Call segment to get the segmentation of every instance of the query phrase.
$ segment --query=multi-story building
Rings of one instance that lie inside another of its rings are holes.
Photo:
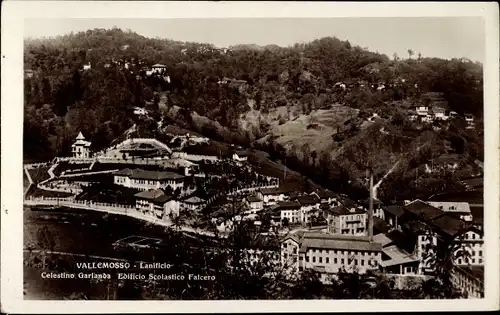
[[[328,227],[328,231],[333,234],[356,235],[366,235],[367,221],[367,214],[364,209],[356,208],[347,209],[345,206],[341,205],[333,208],[328,211],[327,220]]]
[[[245,197],[245,202],[248,208],[249,208],[249,212],[254,214],[263,209],[263,201],[257,196],[253,195],[249,195]]]
[[[433,271],[432,262],[437,250],[446,246],[450,249],[454,249],[454,255],[453,260],[456,265],[473,264],[480,265],[483,263],[483,242],[482,231],[478,229],[470,222],[464,221],[452,213],[446,212],[420,200],[415,200],[402,207],[405,212],[399,221],[409,238],[416,238],[415,253],[420,261],[419,270],[420,274],[428,273]]]
[[[160,189],[145,191],[138,193],[134,195],[136,199],[136,209],[146,215],[147,215],[161,219],[172,212],[178,216],[179,212],[178,202],[170,195],[165,194],[165,192]]]
[[[280,217],[282,224],[285,218],[287,219],[289,223],[294,224],[300,223],[300,213],[301,205],[299,202],[295,201],[281,201],[283,202],[278,202],[277,206],[275,207],[275,211],[279,211],[280,213]]]
[[[282,263],[291,270],[300,272],[306,269],[312,269],[318,271],[324,275],[333,275],[341,271],[365,273],[369,270],[374,270],[378,268],[382,260],[382,247],[380,243],[372,242],[365,236],[334,235],[326,233],[304,232],[285,237],[282,242]]]
[[[318,198],[314,195],[302,195],[297,198],[297,200],[300,204],[301,205],[300,210],[300,216],[299,218],[300,222],[305,224],[309,223],[311,215],[316,215],[319,213],[320,199]]]
[[[184,184],[184,176],[173,172],[157,171],[148,171],[140,169],[129,169],[127,168],[114,173],[114,184],[131,188],[135,188],[141,190],[164,189],[168,187],[174,190],[179,189],[183,190]]]
[[[427,106],[418,106],[417,108],[416,106],[416,111],[417,115],[422,116],[427,116],[429,111],[429,107]]]
[[[201,210],[206,204],[206,201],[196,196],[192,196],[188,198],[183,200],[182,202],[183,206],[190,210],[195,211]]]
[[[280,188],[263,188],[258,191],[258,197],[262,200],[263,200],[264,205],[274,205],[281,201],[283,201],[287,198],[288,192],[286,189]]]

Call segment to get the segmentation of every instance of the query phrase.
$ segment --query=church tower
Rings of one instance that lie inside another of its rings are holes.
[[[81,132],[77,135],[76,141],[72,146],[72,154],[74,158],[78,158],[82,159],[86,158],[90,158],[90,148],[91,142],[87,141],[85,141],[85,138]]]

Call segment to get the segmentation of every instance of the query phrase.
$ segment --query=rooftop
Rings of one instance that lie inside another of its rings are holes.
[[[281,210],[285,210],[300,209],[301,205],[296,201],[280,201],[282,202],[278,202],[277,209]]]
[[[273,187],[271,188],[264,188],[260,189],[260,192],[264,195],[269,195],[284,194],[290,192],[290,189],[288,189],[283,187],[279,187],[277,188]]]
[[[172,199],[172,196],[167,196],[162,190],[158,189],[156,190],[152,190],[140,192],[134,195],[137,198],[149,200],[156,203],[160,203],[162,204]]]
[[[435,207],[447,212],[448,212],[469,213],[471,213],[470,207],[468,202],[446,202],[432,201],[428,201],[427,203],[434,207]]]
[[[418,199],[404,206],[403,209],[425,221],[428,221],[436,218],[444,213],[443,211],[426,203]]]
[[[250,202],[258,202],[262,201],[261,199],[256,196],[252,195],[248,195],[247,197],[246,195],[246,199]]]
[[[377,243],[380,243],[382,246],[383,247],[392,243],[393,243],[393,240],[390,238],[385,235],[387,234],[381,233],[380,233],[373,236],[373,241]]]
[[[382,251],[382,246],[380,243],[370,242],[368,238],[364,236],[358,236],[342,235],[311,232],[305,232],[302,238],[300,252],[306,252],[308,248],[335,249],[358,251]]]
[[[302,195],[297,198],[298,202],[302,205],[312,205],[316,204],[320,202],[320,200],[314,196],[310,195]]]
[[[384,267],[403,264],[412,262],[416,262],[420,260],[418,258],[395,245],[391,245],[383,249],[383,253],[390,257],[390,260],[382,261],[380,266]]]
[[[139,169],[131,169],[133,170],[127,168],[114,173],[114,175],[125,176],[135,179],[157,180],[180,179],[185,177],[174,172],[156,171],[150,171]]]
[[[359,214],[363,214],[367,212],[364,209],[354,208],[354,210],[352,211],[344,206],[342,205],[335,207],[329,209],[328,212],[334,215],[339,215],[337,216],[344,215]]]
[[[404,211],[402,207],[395,205],[390,205],[392,206],[387,206],[385,209],[385,211],[397,217],[401,217],[404,213]]]
[[[447,214],[442,215],[437,218],[432,220],[430,224],[437,228],[438,228],[440,232],[444,233],[449,236],[455,236],[469,229],[471,225],[453,215]]]
[[[190,197],[184,200],[184,203],[193,204],[201,204],[205,202],[205,200],[200,198],[196,196],[191,196],[193,197]]]

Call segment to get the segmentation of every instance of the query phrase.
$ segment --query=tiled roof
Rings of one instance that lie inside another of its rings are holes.
[[[292,190],[282,187],[274,187],[272,188],[261,188],[260,191],[263,195],[270,195],[285,194],[291,191]]]
[[[453,215],[447,214],[442,215],[438,217],[439,218],[434,219],[430,222],[432,226],[438,229],[438,232],[444,233],[449,236],[455,236],[469,229],[471,225]]]
[[[404,213],[404,211],[402,208],[402,207],[395,205],[390,205],[392,206],[387,206],[384,210],[389,213],[397,217],[401,217]]]
[[[447,212],[466,213],[471,213],[470,209],[469,204],[468,202],[446,202],[428,201],[427,203],[435,207]]]
[[[193,204],[201,204],[205,202],[206,201],[196,196],[191,196],[193,197],[190,197],[184,200],[184,203]]]
[[[382,246],[380,243],[370,242],[367,237],[361,236],[353,236],[330,234],[306,232],[302,238],[300,252],[307,252],[307,248],[334,249],[358,251],[382,251]]]
[[[362,214],[366,213],[367,212],[363,209],[355,208],[351,211],[351,210],[342,205],[331,208],[331,209],[328,210],[328,212],[334,215],[338,215],[336,216],[343,215]]]
[[[158,189],[156,190],[152,190],[140,192],[134,195],[137,198],[144,199],[157,203],[164,203],[170,200],[171,200],[172,196],[167,196],[162,190]]]
[[[381,266],[384,267],[403,264],[406,263],[412,262],[416,262],[419,260],[418,258],[395,245],[391,245],[383,249],[383,253],[390,257],[390,260],[384,261],[381,262]]]
[[[299,203],[295,201],[280,201],[282,202],[278,202],[278,207],[276,207],[280,210],[287,210],[296,209],[300,209],[301,206],[300,203]]]
[[[373,236],[373,241],[377,243],[380,243],[383,247],[389,244],[393,243],[393,240],[388,237],[383,233],[380,233]]]
[[[126,168],[124,169],[123,169],[119,171],[114,173],[114,175],[123,176],[129,176],[133,174],[133,171],[131,169],[127,168]]]
[[[257,196],[251,195],[247,196],[246,199],[250,202],[259,202],[263,200],[260,200]]]
[[[303,196],[299,196],[297,199],[301,205],[312,205],[317,204],[321,201],[319,199],[314,196],[310,195],[301,195]]]
[[[436,218],[439,216],[444,214],[444,212],[443,211],[428,204],[420,200],[416,200],[404,206],[403,209],[411,213],[416,216],[425,221],[428,221]]]
[[[338,196],[334,193],[334,192],[326,190],[321,190],[317,192],[315,192],[321,199],[334,198]]]
[[[139,169],[129,170],[131,169],[125,169],[115,173],[115,175],[120,175],[129,177],[135,179],[159,180],[172,179],[180,179],[185,177],[174,172],[156,171],[150,171]]]

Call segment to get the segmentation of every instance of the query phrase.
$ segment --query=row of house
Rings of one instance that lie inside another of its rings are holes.
[[[326,233],[310,232],[299,232],[286,236],[281,243],[282,261],[294,271],[299,272],[306,269],[311,269],[321,272],[325,278],[341,271],[365,273],[369,270],[380,270],[387,274],[414,276],[424,276],[433,272],[429,261],[436,254],[427,247],[431,243],[436,246],[444,242],[451,242],[456,253],[466,251],[470,255],[454,257],[454,262],[456,269],[454,281],[462,283],[466,294],[474,297],[482,292],[482,280],[472,273],[463,271],[483,267],[483,237],[481,228],[470,223],[470,213],[462,203],[427,203],[420,200],[416,200],[403,206],[394,206],[384,207],[385,221],[379,218],[377,223],[386,223],[385,232],[375,235],[372,240],[362,230],[348,225],[366,222],[362,210],[349,211],[346,206],[336,206],[329,214],[329,227]]]
[[[410,111],[409,119],[413,121],[418,120],[430,123],[436,120],[446,121],[446,120],[455,118],[459,114],[454,111],[448,110],[442,107],[438,106],[431,107],[427,106],[417,106],[414,111]]]

